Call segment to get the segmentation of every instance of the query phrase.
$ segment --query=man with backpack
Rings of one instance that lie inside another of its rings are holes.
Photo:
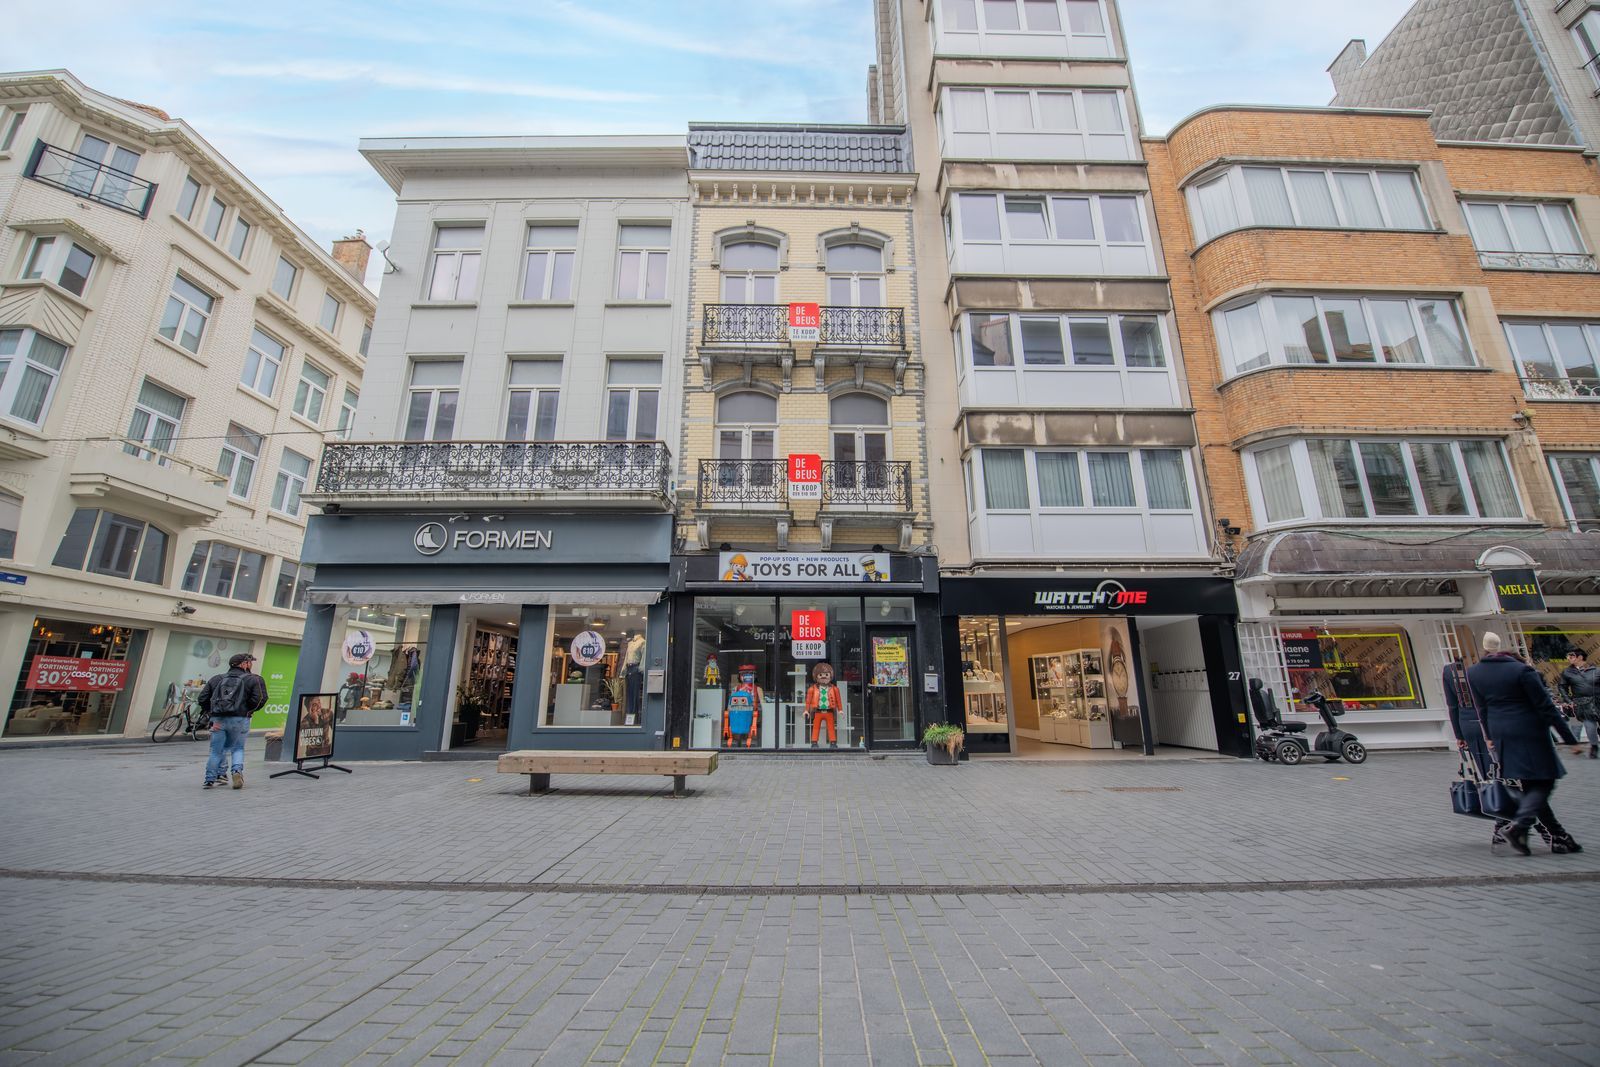
[[[267,704],[268,696],[263,679],[249,671],[256,658],[251,653],[243,652],[230,657],[228,672],[211,677],[197,697],[197,705],[210,716],[212,724],[210,754],[206,765],[204,789],[210,789],[228,782],[230,757],[232,788],[242,790],[245,742],[249,732],[251,715]]]

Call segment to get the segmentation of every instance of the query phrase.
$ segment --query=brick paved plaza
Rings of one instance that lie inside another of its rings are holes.
[[[946,771],[909,759],[731,760],[682,801],[651,779],[557,778],[552,796],[525,797],[526,780],[493,774],[491,764],[357,765],[355,775],[269,782],[254,749],[244,792],[202,793],[198,745],[1,752],[0,1063],[264,1062],[745,1063],[1559,1064],[1600,1062],[1600,847],[1579,856],[1490,856],[1487,825],[1449,815],[1444,793],[1455,763],[1445,754],[1377,754],[1366,766],[1281,767],[1218,759],[1148,763],[976,762]],[[1600,763],[1574,759],[1555,804],[1581,840],[1599,841]]]

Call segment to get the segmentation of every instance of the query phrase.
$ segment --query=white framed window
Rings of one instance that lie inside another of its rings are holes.
[[[892,441],[889,404],[883,397],[867,393],[842,393],[831,398],[829,404],[829,431],[831,468],[825,468],[826,490],[843,500],[851,500],[850,493],[860,490],[881,490],[890,486],[892,474],[889,463],[892,458]]]
[[[228,252],[233,258],[243,260],[248,244],[252,226],[241,216],[236,215],[230,235],[227,247]]]
[[[1588,72],[1596,87],[1596,91],[1600,94],[1600,11],[1591,9],[1585,12],[1573,26],[1571,32],[1577,44],[1580,55],[1584,61],[1583,66]]]
[[[67,346],[34,329],[0,329],[0,415],[36,427],[41,425],[47,416],[68,352]]]
[[[368,355],[373,327],[371,322],[364,322],[362,331],[358,346],[358,352],[364,358]]]
[[[716,401],[717,455],[718,460],[744,460],[767,461],[775,460],[778,423],[778,400],[768,394],[752,391],[726,393]],[[739,467],[729,464],[719,477],[719,483],[726,488],[747,481],[760,484],[759,471],[752,472],[750,479],[741,479]]]
[[[483,223],[441,224],[436,229],[429,271],[427,299],[434,301],[475,301],[478,295],[479,279],[486,227]]]
[[[1247,480],[1258,527],[1301,520],[1394,523],[1449,520],[1520,519],[1525,515],[1501,442],[1491,439],[1304,438],[1267,444],[1245,451]]]
[[[302,365],[301,372],[292,409],[295,414],[315,425],[320,426],[328,392],[332,383],[332,375],[307,360]]]
[[[213,241],[220,241],[223,224],[228,213],[228,205],[218,197],[213,196],[208,205],[201,226],[202,231]]]
[[[0,153],[9,153],[14,146],[29,109],[27,105],[0,108]]]
[[[325,293],[319,316],[319,326],[325,331],[331,334],[336,332],[343,306],[342,302],[330,293]]]
[[[253,478],[260,455],[263,437],[235,423],[230,423],[225,435],[217,470],[227,479],[230,496],[241,501],[248,500],[253,484]]]
[[[1550,322],[1508,322],[1503,324],[1527,396],[1540,399],[1600,400],[1600,322],[1554,321]]]
[[[87,162],[74,162],[70,167],[66,185],[77,193],[110,202],[125,204],[131,201],[132,185],[128,179],[134,175],[141,157],[140,153],[89,133],[84,132],[75,153]]]
[[[413,361],[407,400],[407,410],[404,434],[405,440],[430,440],[445,441],[453,439],[463,362],[458,360]]]
[[[612,358],[607,363],[607,383],[605,439],[610,440],[652,441],[657,439],[661,375],[660,359]]]
[[[960,193],[955,196],[951,246],[952,269],[961,273],[1150,275],[1155,269],[1142,197],[1133,195]]]
[[[198,353],[208,321],[215,307],[216,299],[180,274],[176,274],[158,331],[162,337],[177,344],[193,353]]]
[[[779,248],[771,243],[760,241],[740,241],[727,243],[722,247],[720,257],[721,283],[721,298],[724,303],[769,305],[778,303]]]
[[[315,566],[285,559],[280,562],[278,574],[274,589],[273,606],[281,609],[301,611],[305,610],[307,592],[315,576]]]
[[[541,359],[525,358],[511,360],[509,369],[508,400],[504,439],[508,441],[552,441],[556,439],[557,419],[563,363],[558,359]]]
[[[1338,169],[1264,165],[1232,166],[1185,190],[1197,245],[1232,230],[1253,226],[1300,228],[1380,230],[1433,230],[1416,172],[1408,169]]]
[[[1592,271],[1596,269],[1594,257],[1587,253],[1569,203],[1558,202],[1463,201],[1462,205],[1481,264],[1484,268]]]
[[[20,528],[20,520],[22,504],[22,498],[10,492],[0,491],[0,559],[11,559],[15,557],[17,537]]]
[[[300,498],[305,489],[310,477],[312,462],[311,458],[285,448],[280,459],[280,465],[272,494],[271,505],[272,510],[293,518],[299,518],[301,507]]]
[[[341,439],[348,438],[359,403],[359,395],[358,390],[350,386],[345,386],[339,412],[336,433]]]
[[[1165,370],[1167,366],[1165,331],[1160,316],[1137,314],[1108,314],[1094,315],[973,312],[965,317],[967,343],[964,347],[970,368],[1008,368],[1018,366],[1046,368],[1122,367],[1139,370]]]
[[[579,226],[575,223],[530,223],[527,229],[522,292],[522,301],[565,301],[572,300],[573,280]]]
[[[291,300],[300,272],[299,268],[286,257],[280,256],[275,267],[274,276],[270,290],[286,301]]]
[[[935,13],[936,42],[942,50],[984,55],[1109,57],[1113,54],[1106,15],[1100,0],[939,0]]]
[[[168,456],[179,434],[187,400],[146,378],[143,383],[131,418],[124,451],[144,460],[154,460],[164,466],[168,464]]]
[[[270,398],[275,394],[276,382],[287,351],[286,346],[257,325],[253,329],[241,375],[241,384],[262,396]]]
[[[884,263],[884,250],[880,246],[863,242],[838,242],[827,245],[824,252],[828,305],[836,307],[882,307],[886,305]]]
[[[202,190],[202,184],[191,174],[187,175],[180,189],[174,212],[187,221],[193,221],[195,209],[198,204]]]
[[[1573,531],[1600,531],[1600,453],[1548,453],[1548,461],[1562,499],[1563,510]]]
[[[1270,365],[1404,366],[1469,367],[1476,365],[1459,304],[1452,298],[1276,293],[1218,309],[1212,316],[1227,377]]]
[[[657,301],[666,299],[668,258],[670,253],[671,223],[623,223],[619,224],[616,299],[626,301],[644,300]]]
[[[77,296],[82,296],[89,285],[98,258],[95,254],[63,235],[45,234],[34,237],[25,258],[21,278],[25,280],[46,280]]]
[[[1134,144],[1121,90],[1088,90],[1005,88],[946,89],[939,118],[944,141],[944,155],[983,158],[1127,160],[1134,157]]]
[[[201,540],[195,544],[181,584],[183,591],[254,603],[258,598],[267,559],[263,554],[219,541]]]
[[[167,554],[170,537],[165,531],[140,519],[91,508],[77,508],[71,517],[52,561],[52,565],[157,585],[165,585]]]

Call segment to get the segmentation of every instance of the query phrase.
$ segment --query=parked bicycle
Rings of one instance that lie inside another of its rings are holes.
[[[166,707],[167,713],[152,730],[152,741],[158,743],[168,741],[182,733],[187,733],[190,740],[209,740],[209,733],[212,725],[209,715],[186,697],[180,702],[170,699]]]

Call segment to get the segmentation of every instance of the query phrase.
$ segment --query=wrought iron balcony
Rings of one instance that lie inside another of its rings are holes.
[[[707,304],[703,306],[702,329],[702,344],[746,343],[788,344],[788,305],[748,304]]]
[[[783,459],[717,459],[700,461],[699,468],[697,502],[702,507],[734,506],[777,507],[787,502],[787,464]]]
[[[1520,377],[1527,398],[1540,400],[1600,400],[1600,379],[1581,379],[1535,376]]]
[[[1595,256],[1583,253],[1493,251],[1478,251],[1480,265],[1486,269],[1514,269],[1538,271],[1581,272],[1594,272],[1598,270]]]
[[[594,500],[652,498],[665,503],[669,498],[671,457],[665,443],[651,441],[562,442],[410,441],[406,442],[329,442],[324,448],[314,493],[306,497],[315,504],[360,498],[368,500],[405,499],[442,494],[464,497],[518,498],[548,496]]]
[[[905,349],[904,312],[902,308],[825,306],[820,309],[820,343],[827,345],[861,345]]]
[[[876,511],[909,511],[911,506],[909,463],[902,461],[847,461],[827,460],[822,463],[822,504],[824,508],[857,508]]]
[[[25,172],[26,176],[74,195],[143,218],[147,216],[157,185],[107,165],[48,144],[41,140],[36,143]]]

